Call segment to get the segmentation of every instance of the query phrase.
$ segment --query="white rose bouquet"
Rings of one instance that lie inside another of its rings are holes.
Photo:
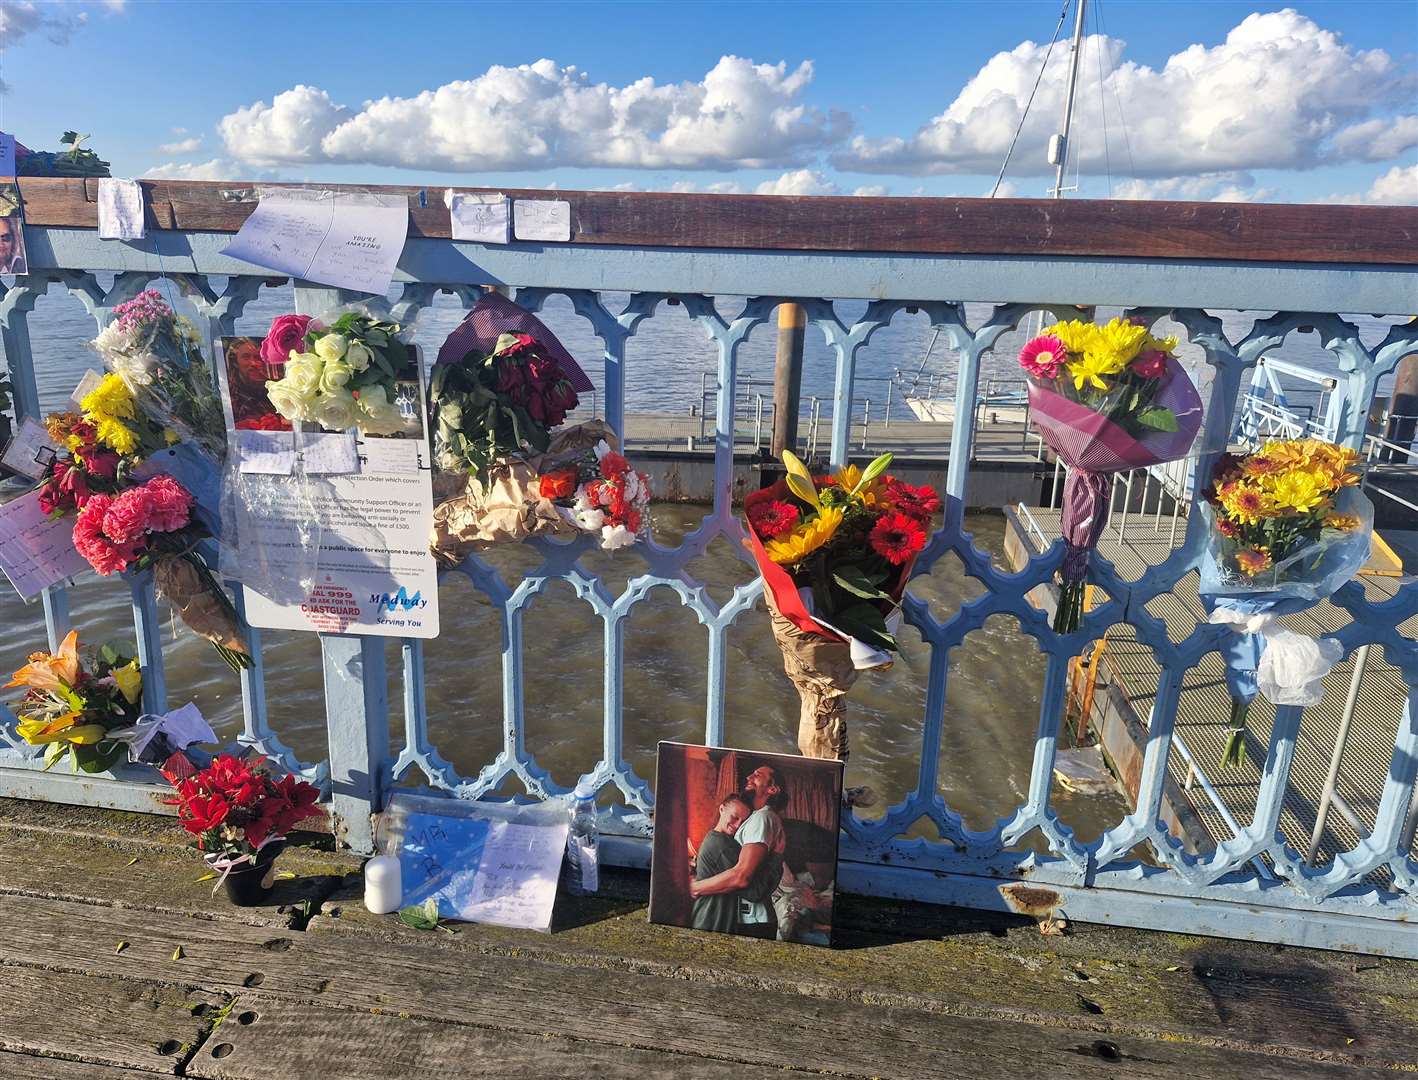
[[[310,319],[301,326],[299,316],[281,316],[274,322],[261,351],[267,361],[277,351],[282,351],[283,376],[266,384],[268,398],[278,415],[292,422],[313,422],[330,431],[345,431],[354,426],[367,435],[391,435],[418,432],[418,412],[416,404],[410,421],[398,406],[400,382],[413,385],[416,401],[418,377],[416,351],[401,339],[402,328],[395,323],[378,320],[362,312],[347,312],[329,323]]]

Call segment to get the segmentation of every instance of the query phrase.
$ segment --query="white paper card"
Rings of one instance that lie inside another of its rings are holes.
[[[104,239],[133,240],[145,237],[144,198],[140,184],[134,180],[105,177],[99,179],[98,200],[99,238]]]
[[[341,475],[359,473],[360,463],[356,449],[355,432],[351,430],[346,432],[305,432],[301,434],[301,458],[306,475]]]
[[[386,293],[406,238],[408,222],[407,197],[396,195],[262,187],[258,205],[222,253],[262,266],[314,282],[375,294]]]
[[[0,456],[0,465],[33,480],[43,480],[49,464],[60,450],[50,438],[43,424],[32,417],[26,417]]]
[[[0,132],[0,177],[14,177],[16,173],[16,141],[14,135]]]
[[[37,488],[0,507],[0,568],[22,599],[31,600],[47,587],[58,584],[90,568],[87,560],[73,547],[73,518],[48,519],[39,505],[39,492]]]
[[[417,476],[422,465],[421,444],[412,440],[394,440],[375,437],[362,439],[358,450],[363,472],[367,474],[388,474],[410,476]]]
[[[450,211],[451,235],[453,240],[493,244],[506,244],[510,241],[511,219],[511,201],[502,193],[468,193],[447,189],[444,200]]]
[[[517,240],[568,242],[571,238],[571,207],[569,202],[544,200],[519,200],[514,203],[515,231]]]
[[[540,827],[500,821],[490,823],[475,877],[462,916],[470,921],[533,929],[548,929],[550,925],[568,826]]]
[[[70,399],[76,408],[82,408],[82,399],[99,386],[103,378],[103,373],[88,368],[73,392]]]
[[[240,473],[291,476],[295,462],[293,432],[254,430],[237,430],[235,434]]]

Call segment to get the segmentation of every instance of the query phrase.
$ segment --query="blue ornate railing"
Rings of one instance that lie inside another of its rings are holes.
[[[1418,887],[1409,818],[1418,767],[1418,715],[1405,703],[1372,828],[1352,849],[1311,867],[1278,830],[1303,710],[1278,708],[1250,822],[1199,856],[1187,854],[1159,820],[1183,679],[1230,631],[1200,623],[1180,642],[1145,607],[1186,575],[1204,540],[1195,515],[1173,555],[1132,581],[1096,557],[1090,579],[1107,594],[1073,635],[1057,636],[1027,594],[1052,580],[1063,553],[1057,544],[1016,574],[1002,573],[963,527],[973,428],[959,424],[950,445],[947,512],[916,567],[919,575],[952,554],[985,591],[943,618],[908,593],[905,615],[931,649],[921,736],[914,790],[876,819],[846,816],[841,844],[841,882],[848,890],[1008,910],[1065,912],[1072,918],[1418,957]],[[396,297],[370,305],[400,322],[413,322],[441,290],[470,307],[483,285],[503,285],[528,309],[564,294],[602,343],[603,413],[617,430],[623,427],[627,342],[668,303],[680,304],[718,350],[718,386],[734,387],[739,347],[784,299],[799,303],[836,358],[831,461],[848,459],[854,377],[871,336],[907,310],[922,310],[956,353],[956,415],[968,415],[980,386],[983,357],[1036,310],[1075,315],[1074,305],[1110,307],[1179,324],[1213,370],[1197,476],[1204,476],[1232,430],[1248,372],[1262,354],[1311,327],[1335,359],[1344,394],[1333,418],[1338,440],[1359,447],[1377,382],[1418,345],[1418,328],[1394,325],[1380,343],[1367,345],[1345,312],[1408,314],[1418,303],[1418,279],[1411,255],[1360,262],[1196,257],[1152,258],[1051,250],[1043,240],[1038,255],[921,250],[788,252],[761,247],[600,244],[479,246],[414,235],[401,258]],[[324,761],[300,761],[268,723],[260,631],[250,632],[257,665],[241,676],[245,726],[238,740],[326,786],[339,833],[355,851],[372,849],[371,816],[393,785],[411,782],[465,799],[495,795],[511,780],[533,798],[565,797],[526,739],[528,703],[523,690],[523,624],[530,604],[552,581],[566,581],[602,623],[604,651],[602,746],[581,773],[620,792],[625,805],[604,812],[608,856],[625,864],[646,864],[654,792],[626,761],[622,725],[625,628],[653,589],[669,589],[703,624],[707,677],[704,740],[725,741],[727,638],[745,620],[763,618],[758,583],[738,586],[722,604],[690,576],[688,566],[715,538],[742,539],[733,508],[733,394],[717,400],[714,503],[700,524],[673,548],[651,542],[637,553],[644,567],[618,595],[582,563],[586,545],[537,544],[542,564],[512,585],[478,556],[457,568],[501,615],[502,749],[474,775],[462,775],[443,758],[429,733],[422,642],[403,642],[401,671],[391,680],[382,639],[321,635],[329,748]],[[199,313],[211,340],[235,332],[236,320],[269,277],[218,253],[230,228],[159,229],[139,243],[100,242],[91,228],[41,222],[28,227],[31,272],[0,291],[0,333],[21,416],[38,414],[39,398],[27,315],[46,290],[60,285],[81,300],[96,323],[163,273]],[[996,614],[1013,617],[1047,660],[1027,797],[989,831],[972,832],[941,796],[938,772],[953,651]],[[1155,656],[1162,673],[1148,727],[1136,806],[1090,844],[1080,843],[1049,805],[1070,661],[1117,623],[1126,623]],[[13,714],[0,710],[0,794],[152,810],[162,793],[152,774],[132,769],[94,778],[40,772],[40,760],[12,732]],[[1408,582],[1387,602],[1372,602],[1352,583],[1334,599],[1353,619],[1337,635],[1347,652],[1376,644],[1410,688],[1418,683],[1418,646],[1401,627],[1418,616],[1418,584]],[[150,710],[164,704],[163,654],[152,585],[141,578],[130,583]],[[311,314],[363,298],[298,281],[296,307]],[[1211,309],[1273,312],[1232,341]],[[43,599],[52,644],[69,625],[66,592],[54,588]],[[404,729],[397,754],[390,751],[390,682],[402,690]],[[834,299],[869,299],[862,317],[843,321]],[[984,319],[967,319],[965,301],[993,303]],[[941,839],[905,838],[925,818]],[[604,299],[611,290],[631,294],[622,307]],[[1001,229],[1009,227],[1009,203],[999,203]]]

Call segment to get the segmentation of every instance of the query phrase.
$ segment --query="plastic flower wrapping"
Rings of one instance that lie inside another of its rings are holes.
[[[1076,320],[1054,324],[1024,346],[1018,359],[1027,376],[1031,417],[1046,442],[1070,468],[1063,492],[1062,531],[1067,550],[1061,572],[1062,586],[1053,628],[1065,634],[1077,628],[1082,609],[1083,589],[1089,558],[1108,520],[1111,473],[1160,464],[1186,456],[1202,422],[1202,405],[1193,383],[1173,355],[1177,339],[1153,337],[1146,326],[1120,318],[1101,325]]]
[[[218,467],[226,454],[224,417],[213,373],[203,357],[197,330],[187,319],[177,316],[156,290],[145,290],[132,300],[114,307],[113,318],[91,344],[131,396],[131,404],[112,401],[112,390],[89,395],[84,404],[85,412],[94,416],[100,439],[120,454],[133,454],[135,446],[182,441],[199,447]]]
[[[316,806],[320,792],[312,785],[288,775],[275,779],[259,759],[254,763],[226,754],[216,756],[208,768],[174,782],[176,797],[166,801],[178,808],[179,821],[195,840],[209,866],[225,875],[245,864],[254,863],[260,850],[285,839],[289,831],[301,821],[324,815]]]
[[[593,385],[551,332],[529,312],[497,293],[486,294],[441,347],[430,385],[436,503],[431,549],[444,565],[455,565],[472,552],[538,535],[573,539],[590,533],[606,551],[628,546],[649,532],[650,487],[646,475],[635,471],[620,453],[616,433],[599,419],[565,427],[563,422]]]
[[[46,770],[67,756],[73,771],[96,772],[111,768],[126,750],[131,760],[180,769],[171,759],[196,742],[214,742],[216,737],[192,704],[164,716],[142,715],[141,703],[143,679],[138,661],[108,644],[81,659],[77,631],[69,631],[56,652],[35,652],[4,688],[22,687],[23,696],[14,709],[19,719],[17,732],[26,743],[44,748]]]
[[[292,423],[316,423],[326,431],[346,431],[355,426],[363,434],[388,436],[405,432],[416,433],[418,390],[417,353],[404,339],[405,333],[400,324],[379,320],[358,309],[316,319],[301,315],[284,315],[275,319],[261,347],[261,357],[269,369],[281,375],[265,384],[269,401],[279,416]]]
[[[791,451],[783,452],[787,478],[746,497],[744,505],[748,537],[746,543],[763,578],[774,635],[801,700],[799,747],[808,756],[846,758],[847,732],[842,699],[863,669],[889,667],[898,648],[893,629],[899,624],[899,602],[919,552],[924,549],[932,516],[943,508],[934,489],[907,484],[886,473],[893,456],[883,454],[863,469],[851,464],[833,475],[816,477]]]
[[[1242,458],[1224,453],[1218,461],[1200,511],[1208,531],[1207,548],[1200,561],[1199,593],[1210,611],[1210,621],[1236,630],[1221,652],[1227,664],[1226,680],[1232,701],[1230,729],[1222,764],[1239,766],[1245,759],[1245,727],[1249,705],[1260,692],[1276,705],[1314,705],[1323,697],[1322,679],[1342,656],[1342,646],[1330,639],[1315,640],[1283,628],[1276,619],[1305,609],[1327,598],[1356,575],[1369,559],[1374,507],[1359,489],[1358,454],[1349,448],[1314,439],[1271,441]]]

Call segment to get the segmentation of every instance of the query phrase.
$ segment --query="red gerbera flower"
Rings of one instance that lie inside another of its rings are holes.
[[[881,556],[896,565],[903,565],[922,550],[926,542],[926,533],[920,522],[905,513],[893,510],[883,514],[871,531],[869,538],[872,548]]]
[[[897,481],[890,488],[889,499],[895,508],[912,517],[922,521],[928,520],[936,513],[941,511],[943,504],[936,491],[927,485],[916,486]]]
[[[760,538],[769,539],[790,531],[797,524],[800,514],[797,507],[784,501],[774,500],[756,505],[748,514],[749,523]]]

